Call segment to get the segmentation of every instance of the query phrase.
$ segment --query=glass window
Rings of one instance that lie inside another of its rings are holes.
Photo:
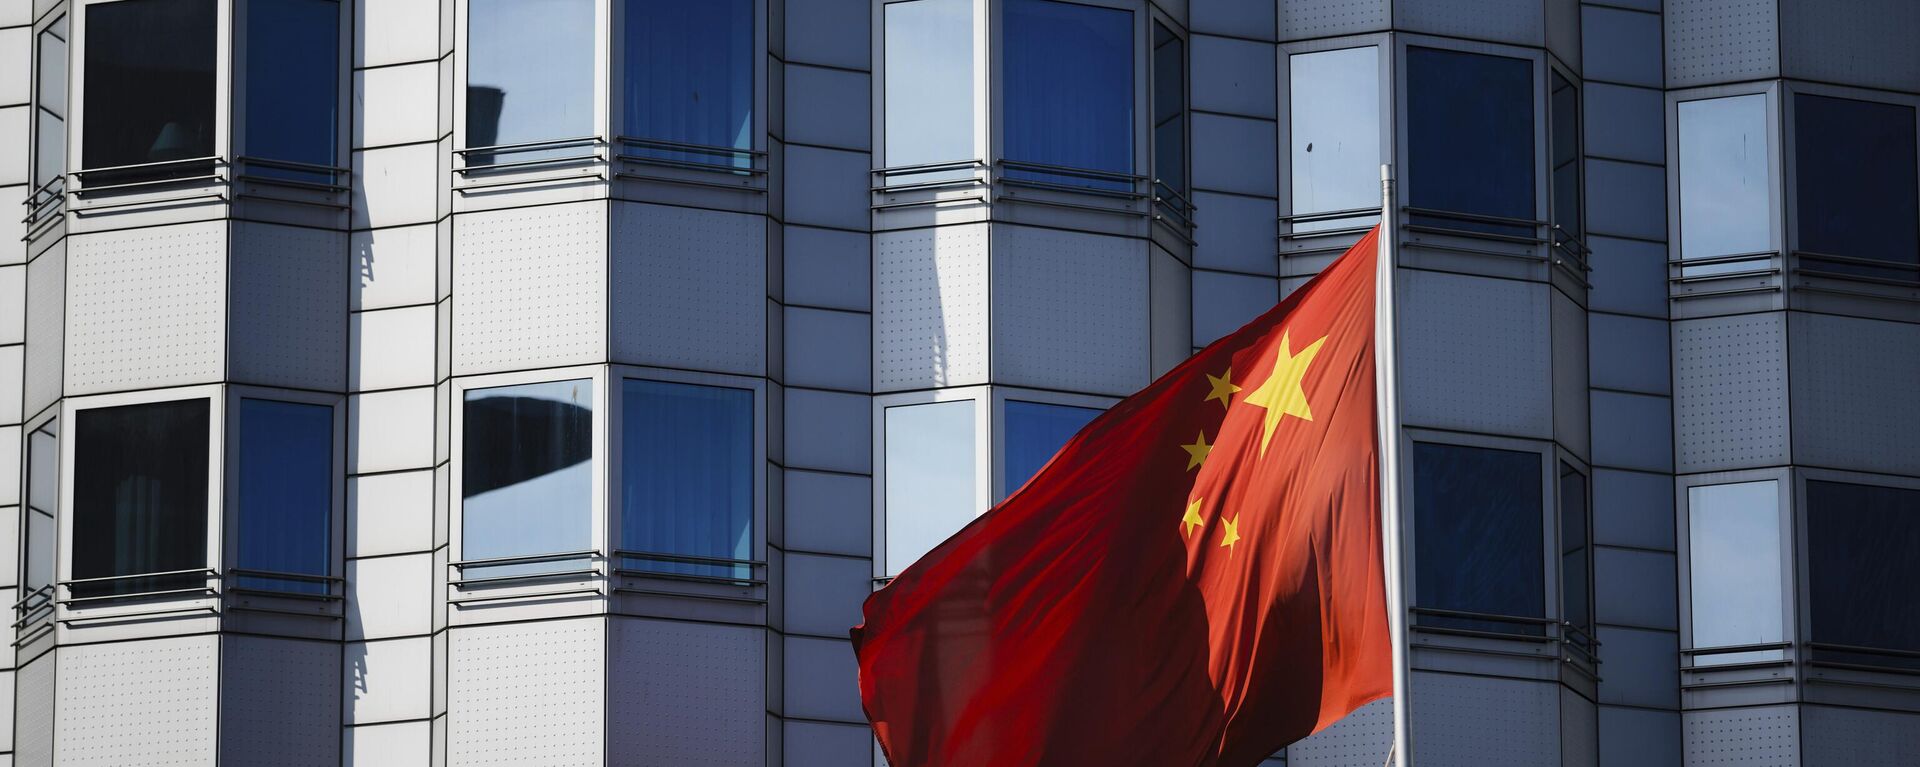
[[[592,549],[592,380],[584,379],[467,390],[464,394],[462,430],[462,559],[475,560],[585,551]],[[498,568],[487,571],[494,575],[550,569],[568,569],[574,565],[562,562],[527,568]]]
[[[1130,11],[1051,0],[1006,0],[1004,7],[1003,154],[1008,161],[1076,170],[1080,172],[1010,168],[1005,174],[1008,178],[1124,191],[1133,188],[1130,182],[1107,175],[1133,173],[1133,23]]]
[[[1009,496],[1035,475],[1069,440],[1103,411],[1099,409],[1007,400],[1004,405],[1003,476],[1002,489]]]
[[[1920,166],[1916,161],[1915,108],[1908,106],[1801,93],[1795,96],[1795,134],[1798,249],[1809,253],[1908,264],[1920,263]],[[1913,279],[1914,271],[1823,261],[1807,265],[1811,268],[1869,276]]]
[[[887,167],[894,168],[944,162],[978,159],[975,111],[979,97],[975,58],[976,0],[916,0],[885,5],[884,157]],[[931,180],[921,175],[912,181]]]
[[[1908,653],[1907,657],[1816,646],[1814,658],[1834,661],[1920,668],[1920,623],[1920,603],[1911,592],[1920,575],[1920,490],[1811,480],[1806,483],[1807,516],[1808,592],[1812,641],[1820,644]]]
[[[1545,606],[1541,459],[1537,453],[1442,444],[1414,443],[1416,542],[1416,608],[1499,616],[1543,618]],[[1540,625],[1431,614],[1419,617],[1421,624],[1507,633],[1541,633]]]
[[[975,402],[965,400],[885,408],[884,417],[885,574],[892,577],[974,519],[981,510],[976,497]]]
[[[99,596],[200,587],[205,584],[205,575],[177,572],[207,567],[209,401],[203,398],[82,410],[76,415],[73,490],[72,576],[76,581],[73,596]],[[127,577],[163,573],[177,574],[157,577]]]
[[[297,163],[328,167],[337,166],[339,85],[339,3],[335,0],[252,0],[246,5],[244,155],[251,159]],[[247,172],[319,183],[335,183],[334,174],[260,163]]]
[[[1155,155],[1154,172],[1158,182],[1184,198],[1189,194],[1186,179],[1186,60],[1184,40],[1156,21],[1154,25],[1153,135]]]
[[[23,535],[22,581],[28,593],[50,586],[54,579],[54,560],[58,486],[58,420],[43,425],[31,434],[28,441],[27,502],[23,522],[25,531]]]
[[[1409,196],[1412,207],[1463,215],[1415,215],[1411,223],[1454,229],[1525,237],[1535,235],[1534,226],[1484,220],[1489,217],[1530,221],[1536,218],[1532,62],[1524,59],[1409,46],[1406,56],[1407,75]]]
[[[83,166],[90,168],[104,168],[204,158],[215,156],[216,0],[123,0],[87,5],[84,92],[85,122],[82,139]],[[94,175],[87,180],[99,184],[204,175],[211,166],[189,163],[160,168]]]
[[[1785,636],[1778,492],[1775,480],[1688,488],[1688,525],[1692,645],[1698,649],[1784,642]],[[1782,650],[1696,655],[1695,665],[1724,664],[1783,658]]]
[[[1561,584],[1563,618],[1580,632],[1574,635],[1575,641],[1588,648],[1594,630],[1591,591],[1591,552],[1589,544],[1589,520],[1586,476],[1564,462],[1560,464],[1559,484]]]
[[[661,572],[727,578],[750,578],[747,560],[753,559],[754,479],[753,391],[741,389],[630,379],[623,381],[621,533],[622,566]]]
[[[1306,215],[1356,209],[1378,210],[1380,202],[1381,131],[1379,53],[1374,46],[1293,55],[1289,57],[1291,202],[1293,215]],[[1377,213],[1369,212],[1350,217],[1293,223],[1295,233],[1373,225],[1378,219]]]
[[[37,189],[50,183],[65,172],[67,96],[68,17],[62,16],[40,32],[37,50],[37,79],[34,184]]]
[[[1556,70],[1549,69],[1552,91],[1549,95],[1551,140],[1551,213],[1555,242],[1583,239],[1582,193],[1581,172],[1580,100],[1577,88]]]
[[[652,157],[699,164],[750,167],[754,143],[752,110],[756,64],[754,0],[627,0],[624,24],[624,135],[632,140],[624,151]],[[741,151],[689,150],[671,145],[693,145]]]
[[[595,0],[470,0],[468,7],[468,70],[465,147],[474,148],[582,138],[594,135]],[[468,154],[470,166],[588,154],[582,147]]]
[[[332,575],[333,442],[334,414],[330,406],[244,398],[239,403],[238,506],[238,567],[247,570],[322,577]],[[254,576],[238,578],[242,587],[324,594],[330,590],[325,580]]]
[[[1772,160],[1767,146],[1765,94],[1738,96],[1682,102],[1677,106],[1679,175],[1680,242],[1682,259],[1696,259],[1773,251],[1769,181]],[[1687,268],[1688,275],[1703,275],[1752,268],[1748,265],[1726,264]]]

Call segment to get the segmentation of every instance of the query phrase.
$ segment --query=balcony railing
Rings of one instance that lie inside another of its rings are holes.
[[[608,162],[607,142],[599,136],[579,137],[474,147],[452,150],[457,162],[452,170],[456,177],[455,191],[474,192],[505,187],[577,182],[584,178],[605,180],[604,167]]]
[[[615,139],[616,155],[622,167],[614,175],[618,178],[759,193],[766,193],[768,185],[767,152],[757,150],[622,136]]]

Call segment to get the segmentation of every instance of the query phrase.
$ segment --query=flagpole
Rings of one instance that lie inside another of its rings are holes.
[[[1397,226],[1392,165],[1381,165],[1382,206],[1377,238],[1375,316],[1376,397],[1379,403],[1379,481],[1385,587],[1393,669],[1393,735],[1388,767],[1407,767],[1412,763],[1409,732],[1410,697],[1402,548],[1399,482],[1400,432],[1397,377],[1395,289]]]

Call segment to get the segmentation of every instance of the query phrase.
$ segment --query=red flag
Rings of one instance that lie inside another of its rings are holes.
[[[863,704],[891,767],[1249,766],[1391,691],[1392,674],[1380,535],[1374,358],[1376,233],[1370,233],[1313,280],[1266,314],[1217,342],[1090,423],[1020,490],[934,549],[865,602],[865,624],[852,630]]]

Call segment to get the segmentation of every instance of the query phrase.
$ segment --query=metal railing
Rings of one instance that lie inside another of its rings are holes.
[[[578,137],[454,149],[453,154],[461,160],[452,170],[463,178],[511,171],[522,172],[569,167],[598,162],[604,162],[608,159],[602,151],[608,143],[599,136]],[[550,156],[495,162],[496,158],[534,154],[543,152],[556,153]]]
[[[764,586],[767,582],[764,573],[766,565],[764,561],[630,550],[614,550],[615,576],[650,578],[750,587]],[[714,570],[732,569],[735,574],[720,574],[716,572],[685,572],[663,569],[662,566],[682,566],[689,569],[710,568]]]
[[[87,196],[110,192],[124,192],[137,189],[187,184],[198,182],[227,182],[225,171],[229,164],[223,158],[216,156],[201,157],[75,170],[69,174],[78,183],[72,187],[72,193],[78,196]],[[113,181],[117,178],[132,179],[123,181]]]
[[[66,195],[66,174],[59,174],[33,190],[22,202],[28,212],[21,222],[26,230],[22,240],[31,240],[50,227],[64,209],[64,203]]]
[[[1409,222],[1403,228],[1408,231],[1438,235],[1461,236],[1527,245],[1540,245],[1549,243],[1544,231],[1549,222],[1543,220],[1471,213],[1411,206],[1404,206],[1400,209],[1409,216]]]
[[[1365,233],[1373,228],[1374,223],[1300,231],[1300,225],[1330,222],[1338,222],[1354,219],[1374,218],[1376,222],[1381,212],[1380,207],[1365,207],[1282,215],[1277,219],[1285,230],[1278,237],[1283,240],[1295,240],[1311,237],[1338,237]]]
[[[1411,633],[1518,642],[1551,646],[1551,652],[1510,652],[1461,647],[1453,648],[1435,648],[1532,658],[1553,659],[1596,682],[1601,681],[1598,672],[1600,664],[1599,649],[1602,643],[1591,632],[1565,620],[1423,607],[1409,607],[1412,618],[1407,627]]]
[[[16,618],[11,625],[15,638],[13,646],[17,648],[37,640],[52,630],[55,611],[55,585],[48,584],[29,591],[12,605]]]

